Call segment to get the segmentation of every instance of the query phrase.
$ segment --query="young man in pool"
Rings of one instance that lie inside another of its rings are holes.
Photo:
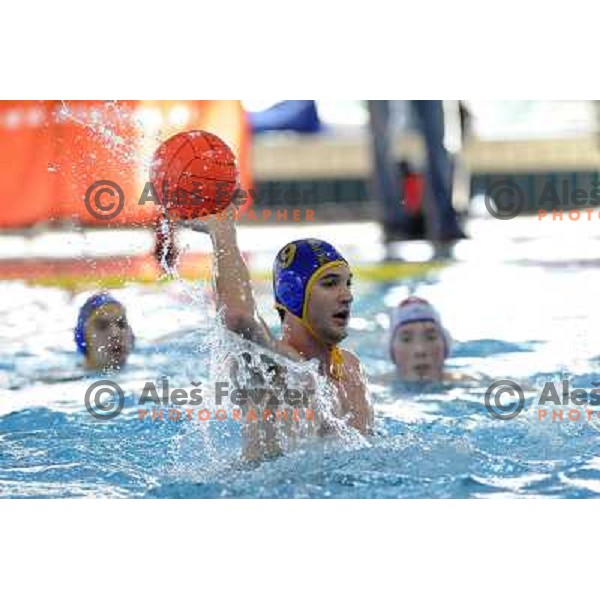
[[[439,315],[430,303],[421,298],[411,296],[403,301],[392,312],[390,334],[390,356],[396,367],[396,375],[406,382],[429,382],[442,381],[444,377],[444,363],[449,354],[451,345],[451,337],[443,327]]]
[[[349,424],[363,434],[371,432],[373,416],[358,358],[346,350],[340,348],[339,344],[348,334],[347,330],[353,298],[351,290],[352,274],[347,262],[336,249],[326,242],[315,239],[303,239],[287,244],[276,256],[273,269],[273,282],[276,308],[282,320],[282,339],[274,338],[263,319],[258,315],[248,269],[241,255],[237,242],[233,208],[229,207],[225,214],[202,221],[211,237],[215,259],[215,275],[218,307],[223,310],[226,327],[241,336],[295,361],[318,359],[321,373],[333,383],[337,392],[338,408],[337,417],[345,418]]]
[[[110,370],[118,370],[124,366],[133,348],[134,338],[132,330],[128,322],[124,306],[108,293],[102,292],[91,296],[80,309],[74,335],[78,351],[84,356],[85,365],[88,369],[105,371]]]

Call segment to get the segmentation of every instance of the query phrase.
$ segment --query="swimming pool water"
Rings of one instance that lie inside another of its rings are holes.
[[[540,421],[532,404],[545,382],[569,378],[572,386],[589,389],[600,380],[597,337],[600,317],[593,289],[597,270],[593,255],[597,238],[589,234],[578,255],[560,255],[557,238],[540,236],[536,230],[531,237],[515,239],[500,253],[481,236],[465,244],[463,257],[420,279],[382,282],[357,281],[349,339],[344,345],[358,354],[371,378],[370,389],[375,404],[376,434],[364,443],[339,440],[317,441],[279,458],[250,467],[240,461],[240,426],[232,422],[196,424],[139,420],[131,398],[145,381],[168,377],[172,385],[189,386],[189,382],[209,377],[215,320],[206,286],[176,282],[153,286],[132,285],[115,292],[125,304],[139,344],[125,371],[113,377],[126,391],[125,412],[106,424],[94,421],[84,408],[84,390],[99,377],[84,374],[71,337],[77,309],[84,297],[56,288],[33,287],[21,282],[0,282],[0,497],[86,497],[407,498],[596,497],[600,495],[600,422]],[[471,376],[460,382],[423,386],[380,383],[379,378],[389,371],[386,331],[388,309],[413,290],[436,304],[455,340],[447,371]],[[526,390],[526,408],[517,418],[507,421],[494,420],[485,409],[483,395],[491,381],[507,378],[516,381]],[[257,284],[258,304],[271,325],[277,326],[268,284]]]

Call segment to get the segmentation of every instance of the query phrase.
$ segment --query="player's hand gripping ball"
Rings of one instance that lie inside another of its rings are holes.
[[[171,137],[161,144],[155,152],[150,171],[150,177],[159,200],[171,219],[197,219],[221,212],[229,206],[238,184],[238,169],[235,155],[223,140],[210,132],[198,130],[179,133]]]

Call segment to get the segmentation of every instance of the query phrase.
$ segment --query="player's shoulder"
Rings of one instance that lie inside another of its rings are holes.
[[[304,361],[305,359],[294,347],[287,343],[282,340],[276,340],[274,349],[280,354],[294,361]]]
[[[361,364],[360,359],[353,353],[347,350],[342,349],[342,354],[344,358],[344,362],[349,366],[353,368],[360,368]]]

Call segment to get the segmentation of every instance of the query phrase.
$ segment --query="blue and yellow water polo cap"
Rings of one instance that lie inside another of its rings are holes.
[[[86,356],[87,350],[86,330],[88,322],[93,315],[101,308],[108,305],[114,305],[123,310],[123,305],[111,295],[106,292],[100,292],[89,297],[80,309],[78,316],[77,323],[74,332],[74,336],[78,351]]]
[[[308,302],[312,287],[324,271],[342,264],[347,265],[347,261],[331,244],[318,239],[310,238],[291,242],[279,251],[276,257],[273,270],[273,282],[276,307],[284,309],[302,320],[306,322],[308,307]]]
[[[330,244],[318,239],[310,238],[290,242],[277,253],[273,269],[273,279],[275,302],[275,306],[288,312],[301,320],[313,336],[317,337],[308,320],[308,305],[313,285],[325,271],[336,266],[348,264],[344,257]],[[337,368],[341,363],[341,352],[335,346],[332,352],[332,364]]]

